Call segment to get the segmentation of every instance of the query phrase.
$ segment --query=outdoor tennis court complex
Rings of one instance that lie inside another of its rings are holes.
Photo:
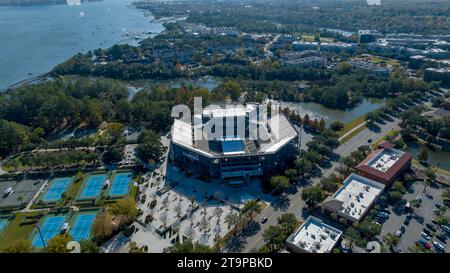
[[[67,190],[72,182],[72,178],[70,177],[62,177],[60,178],[56,178],[51,181],[49,186],[47,190],[43,196],[41,200],[48,203],[58,202],[62,197],[63,193]]]
[[[7,219],[0,219],[0,237],[4,231],[5,231],[7,226],[8,226],[9,222],[9,220]]]
[[[94,199],[100,196],[101,191],[106,179],[107,175],[105,174],[91,174],[87,179],[86,183],[85,183],[79,196],[80,199]]]
[[[132,179],[131,173],[116,173],[113,180],[111,187],[110,186],[109,196],[113,197],[122,196],[128,194],[130,187],[131,177]]]
[[[120,197],[125,195],[129,193],[132,179],[132,175],[131,172],[118,172],[111,175],[112,182],[111,185],[108,179],[109,175],[107,173],[97,174],[93,174],[89,175],[85,182],[77,199],[82,200],[91,199],[95,199],[101,196],[102,192],[106,187],[104,186],[108,185],[107,194],[111,197]]]
[[[47,245],[49,240],[57,235],[62,233],[62,230],[64,223],[69,223],[69,227],[68,231],[67,231],[74,241],[78,241],[87,240],[90,238],[92,226],[96,216],[96,212],[90,212],[88,213],[78,213],[71,217],[67,215],[57,216],[47,216],[41,224],[39,224],[39,229],[35,228],[32,242],[33,246],[37,248],[41,248]],[[73,224],[71,225],[71,221]]]

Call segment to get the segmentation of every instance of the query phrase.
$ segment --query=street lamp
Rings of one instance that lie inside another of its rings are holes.
[[[36,224],[37,229],[41,240],[43,244],[44,248],[46,247],[45,242],[42,235],[41,230],[38,224]]]

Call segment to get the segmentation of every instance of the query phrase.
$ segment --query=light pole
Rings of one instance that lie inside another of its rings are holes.
[[[38,224],[36,224],[37,229],[41,240],[43,244],[44,248],[46,247],[45,242],[42,235],[41,230]]]

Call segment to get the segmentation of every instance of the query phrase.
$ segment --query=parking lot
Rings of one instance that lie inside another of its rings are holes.
[[[419,239],[423,238],[421,234],[426,226],[427,223],[435,227],[436,232],[431,231],[432,238],[428,242],[432,247],[433,251],[438,252],[437,248],[432,244],[434,240],[445,246],[445,252],[449,254],[450,250],[449,245],[435,237],[437,234],[443,234],[447,237],[446,233],[439,227],[432,223],[432,221],[436,216],[432,209],[436,209],[436,205],[443,205],[441,197],[444,188],[445,187],[439,184],[433,184],[427,187],[424,193],[424,182],[414,182],[409,186],[408,191],[403,198],[407,201],[415,200],[419,196],[423,199],[419,207],[415,207],[408,225],[405,224],[408,212],[400,210],[391,206],[387,207],[391,213],[389,217],[383,225],[380,237],[388,233],[395,234],[401,226],[405,226],[405,231],[396,247],[396,251],[405,253],[415,248],[415,244]],[[447,209],[447,214],[449,213]]]

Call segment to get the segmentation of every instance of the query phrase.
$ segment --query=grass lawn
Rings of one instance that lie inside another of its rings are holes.
[[[138,186],[132,185],[132,188],[131,195],[134,200],[136,200],[138,193]],[[133,183],[132,181],[131,183]]]
[[[302,35],[301,38],[302,36],[301,40],[308,42],[315,42],[315,36],[313,35]],[[333,42],[333,38],[330,38],[320,37],[320,41],[323,42]]]
[[[39,214],[40,212],[32,212],[30,213],[17,213],[15,218],[9,225],[3,234],[0,238],[0,253],[4,252],[5,249],[10,243],[19,239],[29,239],[33,231],[35,226],[31,224],[29,225],[19,225],[25,217]]]
[[[83,181],[74,181],[71,186],[69,190],[67,191],[67,195],[71,200],[75,200],[75,199],[80,188],[83,183]]]
[[[338,132],[339,137],[341,137],[347,133],[347,132],[351,130],[357,126],[361,124],[365,121],[365,115],[363,115],[345,124],[344,125],[343,129],[342,129],[339,131]],[[364,125],[363,128],[365,128]]]
[[[370,59],[374,62],[378,63],[382,63],[383,62],[390,65],[394,66],[398,66],[400,65],[399,61],[392,59],[383,59],[378,57],[372,56]]]
[[[367,128],[366,126],[362,126],[357,129],[353,131],[345,137],[340,141],[340,144],[344,144],[345,143],[356,135],[360,133],[362,131]]]
[[[376,148],[380,143],[386,140],[387,140],[388,137],[392,138],[399,134],[399,130],[393,130],[391,131],[390,131],[385,135],[372,144],[372,148]]]

